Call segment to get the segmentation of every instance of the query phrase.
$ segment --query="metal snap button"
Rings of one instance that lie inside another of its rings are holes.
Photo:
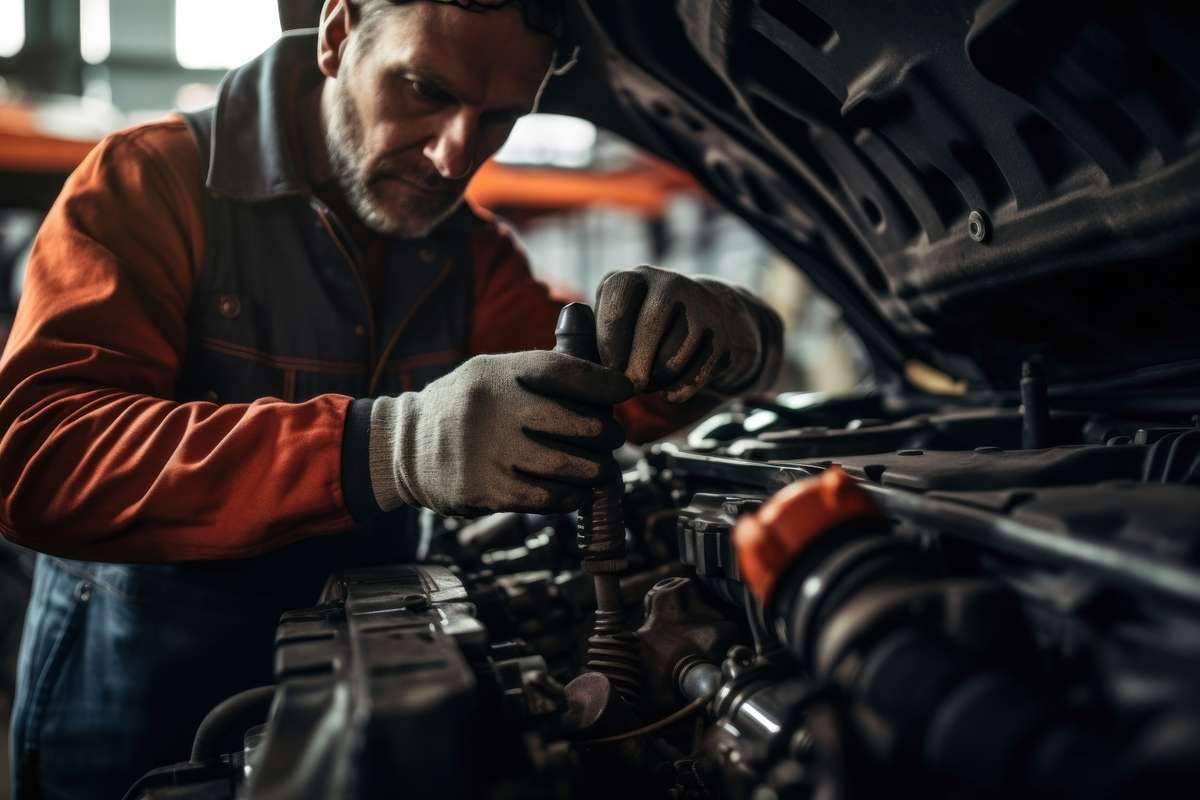
[[[90,599],[92,592],[92,586],[86,582],[81,582],[77,589],[77,595],[80,602],[87,603]]]
[[[219,398],[218,394],[214,390],[210,390],[204,393],[204,397],[207,401],[215,403],[218,402]]]
[[[236,318],[240,315],[241,307],[240,300],[235,294],[223,294],[218,297],[217,305],[219,313],[223,316],[230,319]]]

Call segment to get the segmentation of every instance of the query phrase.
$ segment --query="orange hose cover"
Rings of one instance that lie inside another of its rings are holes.
[[[856,519],[878,517],[879,513],[870,497],[847,475],[839,467],[832,467],[819,476],[797,481],[775,494],[754,514],[741,517],[734,529],[734,539],[741,577],[760,601],[768,600],[778,580],[796,558],[823,533],[845,522]]]

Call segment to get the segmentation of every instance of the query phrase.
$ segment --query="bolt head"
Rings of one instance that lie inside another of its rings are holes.
[[[990,227],[988,219],[982,211],[978,210],[972,210],[969,215],[968,220],[968,234],[972,240],[982,243],[987,240],[990,234]]]

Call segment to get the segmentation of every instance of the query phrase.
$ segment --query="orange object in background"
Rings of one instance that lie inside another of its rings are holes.
[[[0,104],[0,171],[13,172],[32,172],[69,173],[78,165],[98,141],[90,139],[75,139],[58,136],[42,131],[37,124],[35,110],[23,104]]]
[[[797,481],[772,496],[755,514],[742,517],[734,528],[734,538],[740,574],[757,598],[764,603],[768,601],[777,583],[791,564],[823,534],[844,523],[854,520],[878,517],[879,513],[874,503],[858,483],[837,467],[831,467],[819,476]]]
[[[672,194],[682,191],[699,191],[697,183],[686,173],[655,159],[644,158],[635,166],[615,172],[529,167],[513,167],[490,161],[481,167],[465,193],[474,202],[486,208],[511,208],[535,211],[560,211],[602,205],[626,209],[649,218],[661,217]],[[98,139],[64,137],[42,129],[37,123],[37,107],[19,103],[0,103],[0,172],[69,174],[97,143]]]
[[[506,208],[561,210],[605,205],[628,209],[649,218],[661,217],[671,195],[683,191],[699,191],[697,184],[688,174],[657,160],[645,159],[638,166],[611,173],[567,169],[511,167],[492,161],[480,168],[467,190],[467,197],[485,208]]]

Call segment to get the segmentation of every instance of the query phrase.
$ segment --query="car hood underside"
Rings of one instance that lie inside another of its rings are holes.
[[[1200,66],[1200,13],[1190,4],[941,0],[919,3],[828,0],[578,0],[569,17],[582,42],[581,65],[550,90],[543,108],[588,117],[692,172],[716,198],[759,230],[839,305],[866,345],[883,382],[921,361],[951,376],[966,390],[1009,390],[1017,385],[1023,360],[1042,358],[1052,385],[1069,388],[1114,381],[1164,388],[1193,375],[1200,350],[1194,322],[1200,279],[1192,261],[1200,228]]]

